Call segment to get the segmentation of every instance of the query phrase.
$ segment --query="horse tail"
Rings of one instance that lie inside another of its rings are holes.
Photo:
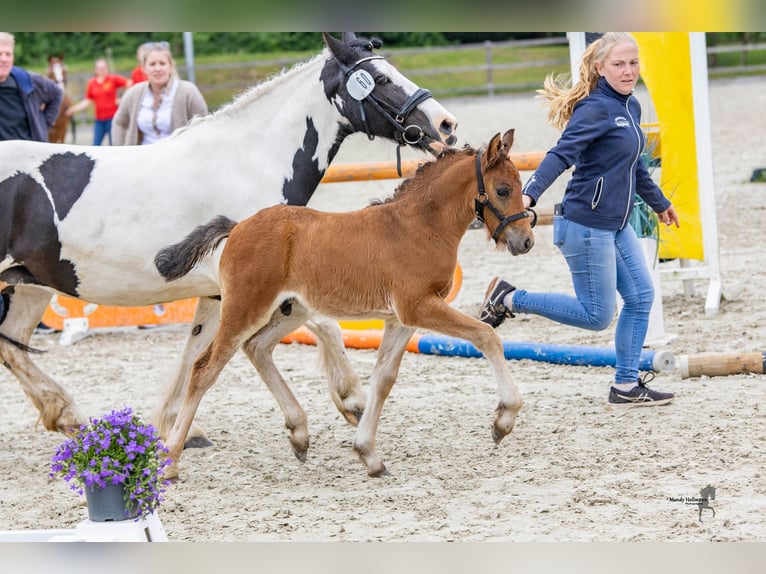
[[[21,350],[28,353],[39,354],[45,353],[45,351],[31,347],[12,338],[0,333],[0,339],[9,343]]]
[[[155,265],[159,272],[168,282],[181,278],[190,272],[202,259],[210,254],[230,233],[236,222],[220,214],[206,224],[201,225],[196,228],[180,242],[161,249],[155,257]]]
[[[41,350],[31,347],[6,335],[0,333],[0,339],[9,343],[21,350],[28,353],[41,354],[45,352]],[[7,294],[2,294],[0,297],[0,324],[3,323],[8,313],[11,297]]]

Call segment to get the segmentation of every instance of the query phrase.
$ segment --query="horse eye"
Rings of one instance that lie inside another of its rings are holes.
[[[509,196],[510,192],[510,188],[506,186],[501,186],[495,189],[498,196],[502,197],[506,197]]]
[[[375,77],[375,81],[377,85],[384,85],[388,83],[389,81],[388,77],[382,74]]]

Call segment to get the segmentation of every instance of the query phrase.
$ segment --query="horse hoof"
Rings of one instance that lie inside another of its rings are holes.
[[[368,476],[375,478],[386,476],[391,476],[384,464],[381,461],[380,463],[372,465],[368,468]]]
[[[363,414],[363,410],[360,409],[356,410],[343,412],[345,418],[349,424],[355,427],[358,426],[360,420]]]
[[[186,440],[184,444],[184,449],[195,448],[206,448],[214,446],[214,443],[205,437],[199,436],[195,437],[191,437]]]
[[[501,433],[498,429],[497,427],[493,427],[492,432],[492,436],[493,440],[496,445],[500,443],[506,435]]]
[[[295,456],[301,463],[305,463],[307,459],[307,450],[305,449],[301,449],[293,448],[293,452]]]
[[[179,478],[179,474],[178,469],[176,465],[172,465],[167,467],[164,472],[162,476],[162,480],[168,483],[172,483],[173,484],[177,483]]]

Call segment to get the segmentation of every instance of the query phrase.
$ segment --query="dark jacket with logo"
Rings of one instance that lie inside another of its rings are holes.
[[[11,74],[17,83],[26,112],[33,140],[40,141],[47,141],[49,128],[57,119],[63,96],[62,91],[55,82],[38,74],[32,73],[15,66],[11,70]]]
[[[626,225],[633,206],[636,192],[656,213],[666,210],[671,204],[650,176],[640,157],[645,144],[645,138],[640,126],[640,105],[635,96],[619,94],[602,76],[593,92],[576,104],[571,117],[557,144],[548,152],[538,168],[524,187],[524,193],[531,197],[533,206],[545,190],[569,167],[576,166],[572,176],[567,185],[563,200],[564,216],[568,219],[590,227],[609,230],[620,230]]]

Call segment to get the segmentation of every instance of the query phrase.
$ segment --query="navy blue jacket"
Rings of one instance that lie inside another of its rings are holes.
[[[531,197],[533,206],[545,190],[569,167],[576,166],[572,176],[567,185],[563,200],[564,217],[586,226],[608,230],[620,230],[626,225],[633,207],[636,192],[656,213],[664,212],[671,204],[650,176],[640,157],[645,144],[645,137],[640,127],[641,108],[636,96],[619,94],[602,76],[593,91],[575,105],[572,115],[557,144],[551,148],[535,172],[525,185],[523,192]]]
[[[57,119],[64,94],[55,82],[38,74],[31,73],[14,65],[11,70],[11,74],[17,83],[27,115],[33,139],[37,141],[47,141],[49,129]]]

